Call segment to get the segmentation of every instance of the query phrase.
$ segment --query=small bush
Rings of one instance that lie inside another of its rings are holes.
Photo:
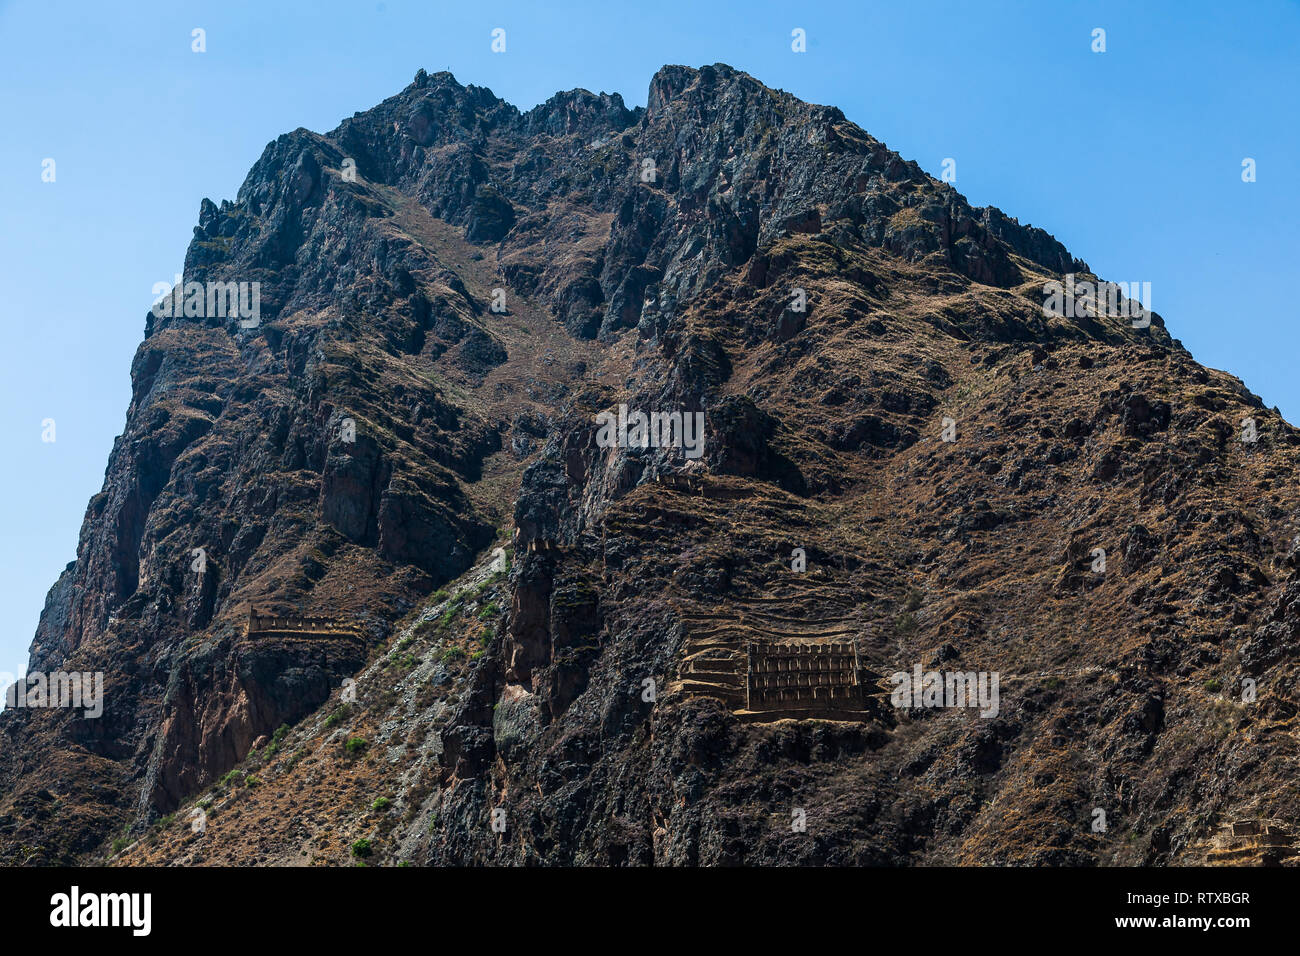
[[[265,755],[268,757],[273,756],[278,753],[281,744],[289,732],[290,728],[287,724],[282,724],[274,733],[272,739],[265,749]]]
[[[390,798],[386,797],[378,797],[372,804],[372,810],[377,812],[385,810],[390,806],[391,802]]]
[[[368,741],[364,738],[359,736],[350,738],[345,742],[345,751],[350,755],[355,755],[364,751],[368,746]]]
[[[439,619],[439,626],[444,628],[448,627],[460,611],[460,603],[459,599],[448,605]]]
[[[370,840],[366,838],[360,838],[351,845],[351,852],[354,857],[363,858],[372,856],[372,844]]]
[[[327,728],[331,727],[340,722],[347,719],[351,716],[352,710],[350,705],[345,703],[328,716],[324,722],[324,726]]]

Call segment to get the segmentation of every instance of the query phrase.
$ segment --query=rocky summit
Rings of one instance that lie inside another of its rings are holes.
[[[620,95],[571,90],[523,113],[485,89],[421,71],[404,91],[321,136],[301,128],[270,143],[232,202],[203,201],[177,292],[150,311],[132,369],[132,400],[71,562],[50,590],[30,652],[33,675],[102,675],[102,713],[25,698],[0,713],[0,864],[998,864],[1073,865],[1294,862],[1297,658],[1300,653],[1300,544],[1292,507],[1300,481],[1300,434],[1231,376],[1199,366],[1155,314],[1108,310],[1101,280],[1047,232],[966,200],[827,106],[810,105],[724,65],[662,68],[650,81],[646,108],[627,109]]]

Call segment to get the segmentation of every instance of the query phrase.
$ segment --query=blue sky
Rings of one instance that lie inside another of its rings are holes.
[[[156,284],[178,273],[202,198],[230,199],[269,140],[300,126],[323,132],[405,87],[418,69],[447,70],[525,109],[571,87],[622,93],[629,105],[644,105],[649,78],[664,63],[727,63],[812,102],[829,104],[935,176],[951,156],[962,194],[1048,230],[1106,279],[1151,282],[1155,309],[1200,362],[1233,372],[1292,422],[1300,421],[1300,387],[1293,369],[1300,333],[1284,291],[1300,258],[1297,93],[1300,88],[1300,6],[1292,0],[1150,2],[723,2],[326,2],[72,2],[19,0],[0,3],[0,323],[6,348],[0,400],[10,427],[0,491],[7,513],[0,532],[0,672],[21,669],[47,590],[74,552],[87,499],[101,487],[105,463],[129,402],[129,370]],[[807,31],[807,53],[791,52],[792,29]],[[491,52],[491,30],[506,29],[506,53]],[[1244,157],[1257,160],[1257,182],[1240,180]],[[206,53],[191,52],[192,29],[206,30]],[[1106,53],[1092,53],[1092,30],[1106,30]],[[42,442],[42,419],[56,422],[56,441]],[[46,158],[55,159],[55,182],[40,179]]]

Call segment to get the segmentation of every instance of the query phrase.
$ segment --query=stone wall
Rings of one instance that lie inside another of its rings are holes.
[[[246,635],[281,633],[319,634],[334,635],[359,635],[357,628],[352,624],[340,618],[318,616],[314,617],[290,617],[261,614],[251,608],[246,629]]]
[[[856,648],[850,640],[812,643],[785,643],[753,642],[749,644],[746,684],[746,708],[751,711],[857,710],[863,706]]]
[[[1265,820],[1243,820],[1222,824],[1211,839],[1206,862],[1212,865],[1265,865],[1276,864],[1286,858],[1293,857],[1295,840],[1290,828],[1275,821]]]

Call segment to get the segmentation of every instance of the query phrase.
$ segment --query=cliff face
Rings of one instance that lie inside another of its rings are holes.
[[[1231,377],[1199,367],[1152,315],[1149,327],[1108,316],[1044,317],[1044,283],[1096,277],[1048,234],[967,202],[827,107],[812,106],[719,65],[663,68],[652,80],[646,110],[627,110],[618,96],[571,91],[523,114],[485,90],[421,71],[406,90],[323,137],[300,129],[270,144],[231,204],[204,201],[185,265],[186,282],[259,282],[261,315],[253,328],[228,315],[150,316],[132,369],[133,400],[70,566],[51,590],[32,648],[32,671],[104,671],[105,715],[21,708],[0,714],[0,861],[43,863],[99,858],[116,839],[148,835],[124,860],[343,863],[352,853],[420,863],[1084,863],[1185,861],[1227,814],[1294,824],[1294,669],[1300,621],[1290,510],[1300,436]],[[848,720],[783,720],[743,712],[743,652],[751,641],[854,642],[865,696]],[[1000,712],[892,707],[881,677],[915,668],[998,673]],[[596,414],[616,407],[704,416],[699,464],[677,447],[600,447]],[[361,638],[243,635],[251,607],[354,621]],[[193,800],[214,818],[202,833],[164,817]],[[508,575],[483,563],[502,544],[514,548]]]

